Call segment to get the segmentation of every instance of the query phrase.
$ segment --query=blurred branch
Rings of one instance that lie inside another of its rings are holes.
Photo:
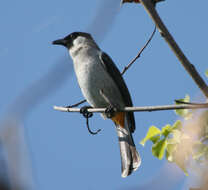
[[[155,24],[159,31],[161,35],[166,41],[179,60],[185,69],[195,82],[199,88],[200,88],[204,95],[208,98],[208,87],[203,79],[199,74],[195,68],[190,62],[184,54],[172,36],[169,32],[167,28],[164,24],[157,12],[152,1],[153,0],[140,0],[140,2],[144,7],[151,18],[155,23]]]
[[[27,118],[30,112],[34,110],[34,107],[41,103],[44,99],[50,95],[54,95],[54,91],[56,91],[66,80],[71,74],[72,69],[69,68],[73,66],[72,65],[66,55],[60,58],[62,59],[56,60],[57,63],[52,66],[48,73],[43,75],[42,77],[26,88],[24,90],[15,100],[8,109],[6,116],[4,116],[0,122],[0,141],[5,151],[6,160],[5,161],[5,165],[7,166],[6,171],[8,171],[8,180],[11,184],[4,180],[5,181],[0,180],[0,190],[31,190],[35,189],[34,178],[31,162],[28,152],[28,147],[24,137],[24,128],[22,125],[23,121]],[[94,17],[93,22],[89,25],[88,30],[92,33],[96,35],[99,40],[102,40],[106,34],[106,32],[110,30],[115,19],[117,14],[117,7],[119,7],[119,3],[115,1],[107,0],[102,2],[99,9]],[[102,22],[102,27],[98,27],[96,26]],[[0,172],[4,171],[0,164]],[[104,13],[107,16],[103,17]],[[104,11],[99,11],[102,9]],[[0,159],[2,157],[0,154]],[[0,149],[1,152],[1,146]]]
[[[144,112],[149,111],[147,112],[156,111],[172,110],[181,109],[203,109],[208,108],[208,103],[203,103],[205,104],[195,105],[171,105],[153,106],[135,107],[126,107],[123,109],[117,111],[128,112]],[[71,108],[55,106],[54,105],[54,109],[59,111],[66,112],[80,112],[80,108]],[[101,113],[105,112],[106,108],[90,108],[86,110],[89,112],[101,112]]]
[[[94,17],[86,29],[87,32],[92,34],[92,35],[96,40],[97,41],[103,41],[107,34],[111,29],[118,14],[119,10],[119,1],[121,0],[103,0],[105,1],[100,1],[96,10]],[[103,16],[104,15],[106,16]],[[100,27],[97,27],[98,26]]]

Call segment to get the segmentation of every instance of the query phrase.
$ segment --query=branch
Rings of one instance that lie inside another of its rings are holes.
[[[130,67],[141,55],[141,54],[148,45],[152,39],[156,31],[156,26],[155,26],[153,31],[149,39],[146,43],[141,49],[137,55],[128,65],[124,67],[123,71],[121,73],[122,76]]]
[[[180,48],[177,44],[172,36],[162,21],[155,8],[153,2],[152,4],[152,0],[140,0],[140,2],[144,7],[149,15],[155,23],[155,24],[159,31],[161,35],[166,41],[181,63],[185,69],[195,82],[199,88],[200,88],[204,95],[208,98],[208,87],[205,82],[199,74],[195,68],[186,57]]]
[[[80,105],[86,102],[85,98],[84,100],[82,100],[79,102],[75,104],[67,106],[66,107],[70,108],[79,106]]]
[[[208,103],[203,103],[205,104],[193,105],[171,105],[153,106],[135,107],[126,107],[123,109],[117,111],[126,112],[143,112],[160,111],[168,110],[185,109],[203,109],[208,108]],[[54,106],[54,109],[59,111],[66,112],[80,112],[80,108],[68,108],[64,107]],[[107,108],[90,108],[86,110],[89,112],[97,112],[104,113],[106,109]]]

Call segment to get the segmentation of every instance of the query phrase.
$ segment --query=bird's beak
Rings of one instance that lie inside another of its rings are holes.
[[[52,42],[53,45],[62,45],[66,47],[67,47],[67,41],[64,39],[59,39]]]

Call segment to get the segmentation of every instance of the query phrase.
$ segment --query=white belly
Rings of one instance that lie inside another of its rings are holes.
[[[82,60],[81,62],[77,62],[77,60],[74,60],[74,67],[75,71],[78,81],[79,85],[84,96],[90,105],[94,107],[105,107],[109,105],[109,103],[105,101],[105,100],[101,94],[100,95],[100,91],[101,89],[111,102],[113,102],[116,106],[123,107],[124,105],[123,100],[121,96],[120,92],[117,86],[105,69],[102,66],[98,56],[94,58],[91,57],[86,60]]]

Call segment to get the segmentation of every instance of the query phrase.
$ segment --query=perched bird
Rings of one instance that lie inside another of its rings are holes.
[[[61,45],[65,46],[68,50],[70,54],[74,64],[74,68],[79,85],[83,94],[87,101],[91,106],[95,108],[99,107],[100,108],[109,106],[109,102],[107,102],[105,97],[102,96],[101,91],[113,104],[118,110],[123,108],[127,106],[132,106],[132,101],[128,89],[120,72],[110,57],[100,49],[90,34],[82,32],[74,32],[62,39],[57,40],[52,42],[56,45]],[[141,159],[136,149],[133,139],[132,134],[135,129],[135,121],[133,112],[116,112],[111,119],[115,123],[119,141],[122,167],[122,177],[125,177],[129,175],[134,171],[137,170],[141,163]],[[107,118],[106,113],[102,113],[103,118]]]

